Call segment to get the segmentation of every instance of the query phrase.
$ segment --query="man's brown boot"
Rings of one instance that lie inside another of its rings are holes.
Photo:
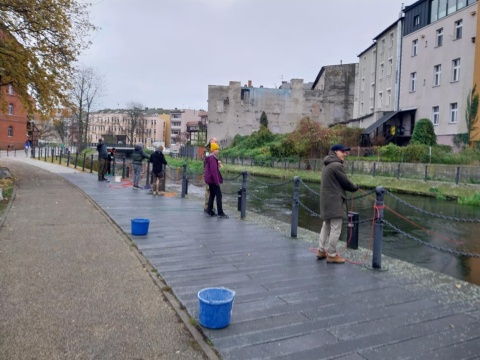
[[[341,264],[345,263],[345,258],[342,257],[337,254],[337,255],[333,257],[329,256],[328,255],[326,260],[328,264],[329,263]]]
[[[327,257],[327,253],[324,251],[318,250],[317,253],[317,260],[322,260],[326,258]]]

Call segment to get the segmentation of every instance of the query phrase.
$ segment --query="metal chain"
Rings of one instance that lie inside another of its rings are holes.
[[[222,194],[227,195],[238,195],[238,191],[230,192],[226,192],[222,190]]]
[[[276,200],[272,199],[268,200],[260,198],[252,192],[247,193],[254,198],[262,202],[272,204],[282,204],[285,202],[281,200]]]
[[[410,239],[411,239],[421,244],[426,246],[443,252],[452,254],[456,256],[471,257],[476,258],[480,258],[480,254],[477,254],[465,252],[444,248],[434,244],[429,243],[425,241],[419,239],[401,230],[383,218],[383,222],[391,228],[396,231]]]
[[[439,218],[456,222],[478,223],[480,223],[480,219],[469,219],[446,216],[441,214],[436,214],[422,209],[414,206],[397,197],[387,190],[385,190],[385,193],[389,195],[394,199],[406,206],[419,212],[422,213],[435,217]]]
[[[244,174],[242,174],[241,173],[236,176],[237,177],[231,178],[227,178],[223,177],[223,180],[228,181],[234,181],[236,180]]]
[[[320,194],[316,191],[312,189],[300,178],[300,183],[304,185],[308,190],[318,196],[320,196]]]
[[[291,182],[293,181],[290,179],[282,183],[266,183],[261,181],[257,179],[252,175],[249,173],[248,172],[248,176],[252,178],[252,180],[257,182],[265,186],[278,187],[283,186]]]
[[[171,180],[177,182],[177,181],[181,181],[182,179],[183,178],[176,179],[169,176],[167,172],[166,173],[166,177]]]
[[[321,216],[320,214],[315,212],[310,209],[300,201],[299,200],[299,205],[301,206],[311,215],[318,217],[322,217]]]

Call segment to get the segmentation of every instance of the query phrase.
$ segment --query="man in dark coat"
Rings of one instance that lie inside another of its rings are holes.
[[[102,139],[99,139],[97,147],[98,155],[98,181],[104,181],[109,182],[109,180],[105,178],[105,176],[107,169],[108,154],[107,149]]]
[[[152,194],[154,195],[161,194],[162,185],[161,184],[164,177],[164,173],[163,169],[164,165],[167,165],[167,162],[162,152],[164,149],[162,145],[159,145],[156,151],[151,154],[150,157],[149,162],[152,163]]]
[[[320,205],[321,215],[324,220],[320,234],[317,256],[319,260],[326,258],[328,263],[344,263],[345,259],[337,254],[336,247],[341,233],[343,220],[346,216],[347,211],[346,202],[347,198],[346,191],[354,192],[358,190],[359,186],[351,182],[346,173],[343,165],[345,157],[350,148],[340,144],[336,144],[331,149],[328,155],[325,157],[322,172],[320,198]]]

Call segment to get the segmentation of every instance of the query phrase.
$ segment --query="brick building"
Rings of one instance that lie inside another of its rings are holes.
[[[0,108],[0,149],[5,150],[10,146],[16,149],[23,149],[26,140],[28,135],[27,125],[29,121],[27,115],[27,111],[19,98],[15,93],[14,87],[10,84],[9,85],[1,86],[0,89],[1,94],[0,97],[2,105]]]

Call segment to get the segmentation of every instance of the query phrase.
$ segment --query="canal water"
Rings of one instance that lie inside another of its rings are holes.
[[[385,204],[384,219],[417,240],[411,239],[385,224],[382,248],[383,254],[475,284],[480,285],[480,258],[460,256],[454,252],[465,252],[471,254],[480,254],[480,223],[454,221],[432,215],[437,215],[459,219],[480,219],[480,207],[461,205],[454,201],[440,200],[435,198],[400,194],[393,195],[414,207],[414,209],[400,202],[390,195],[385,194]],[[254,176],[248,178],[247,210],[261,214],[289,224],[291,223],[291,216],[293,192],[293,179],[284,185],[285,181]],[[308,188],[301,183],[300,188],[299,227],[320,233],[322,222],[319,216],[319,199],[320,185],[307,183]],[[359,191],[353,195],[359,199],[349,200],[349,210],[359,213],[360,221],[373,218],[373,207],[376,197],[375,193],[368,196],[360,197],[363,193]],[[369,242],[373,236],[372,221],[359,223],[359,247],[369,248]],[[241,177],[234,181],[226,181],[222,187],[224,193],[233,193],[241,187]],[[345,224],[342,234],[341,240],[346,241],[348,232]],[[421,240],[429,245],[422,244]]]

